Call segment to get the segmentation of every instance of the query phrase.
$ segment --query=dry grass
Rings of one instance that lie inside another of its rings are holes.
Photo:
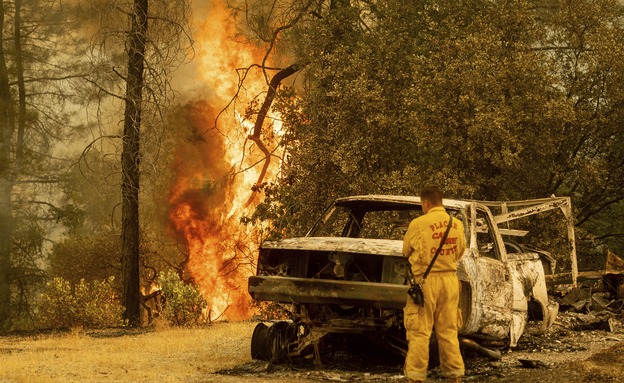
[[[29,382],[166,382],[207,383],[314,383],[332,381],[374,383],[398,383],[405,379],[399,374],[400,366],[380,370],[364,368],[358,358],[343,360],[343,364],[336,369],[329,366],[325,369],[280,367],[267,372],[253,369],[257,364],[250,359],[250,341],[256,322],[232,322],[191,329],[158,328],[135,332],[112,330],[94,332],[77,330],[66,334],[0,337],[0,383]],[[499,362],[481,362],[477,359],[468,361],[469,373],[466,381],[477,382],[497,381],[518,383],[535,382],[624,382],[624,332],[605,333],[597,331],[580,332],[566,331],[527,338],[527,344],[544,345],[545,349],[529,347],[525,351],[505,353]],[[519,367],[518,358],[535,359],[548,363],[552,368],[523,369]],[[233,374],[222,374],[214,372],[237,367]],[[435,376],[430,381],[440,383],[441,377]],[[566,345],[575,346],[567,351]]]
[[[202,328],[185,329],[175,328],[159,328],[155,330],[132,333],[117,331],[94,332],[76,331],[66,334],[41,335],[24,337],[0,337],[0,382],[180,382],[222,381],[206,378],[212,373],[220,369],[233,367],[250,360],[249,343],[255,323],[249,322],[219,323]]]

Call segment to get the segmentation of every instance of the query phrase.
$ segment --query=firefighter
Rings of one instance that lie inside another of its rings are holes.
[[[459,281],[456,274],[457,264],[466,247],[464,227],[460,219],[454,219],[447,238],[422,287],[424,298],[424,306],[416,305],[409,296],[404,311],[404,321],[408,346],[404,367],[404,373],[409,383],[426,381],[429,355],[429,342],[434,326],[439,349],[440,367],[441,373],[448,382],[461,382],[464,372],[464,365],[459,346],[458,331],[460,318],[458,306],[459,302]],[[439,246],[450,218],[442,204],[443,193],[436,185],[427,185],[422,189],[420,196],[424,214],[411,222],[403,240],[403,255],[409,258],[415,281],[419,283]]]

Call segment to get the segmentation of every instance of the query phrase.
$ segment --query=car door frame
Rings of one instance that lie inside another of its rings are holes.
[[[464,313],[462,333],[479,334],[486,336],[500,339],[508,336],[512,317],[512,308],[514,288],[511,274],[507,264],[507,256],[501,235],[498,231],[492,214],[487,206],[472,202],[467,215],[469,216],[467,230],[468,247],[459,264],[458,275],[467,293],[462,294],[463,302],[460,302],[460,307],[464,307]],[[495,258],[487,257],[479,253],[477,217],[478,212],[483,213],[487,227],[492,236]],[[465,302],[467,298],[471,302]]]

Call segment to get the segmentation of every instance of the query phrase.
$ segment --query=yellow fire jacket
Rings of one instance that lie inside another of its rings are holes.
[[[413,220],[410,224],[403,240],[403,255],[409,258],[413,273],[418,283],[430,263],[439,245],[448,224],[449,215],[442,206],[429,209],[428,213]],[[430,272],[457,271],[457,263],[465,251],[466,243],[463,224],[461,220],[454,217],[448,236]]]

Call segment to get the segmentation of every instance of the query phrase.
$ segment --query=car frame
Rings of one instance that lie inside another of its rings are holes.
[[[404,233],[411,219],[421,213],[421,198],[412,196],[365,195],[340,198],[330,205],[305,237],[283,239],[263,242],[260,247],[256,274],[248,279],[248,292],[254,300],[276,303],[290,318],[270,326],[258,323],[252,338],[251,350],[253,358],[276,361],[313,351],[320,364],[320,341],[331,333],[355,333],[368,336],[374,342],[402,354],[406,351],[402,313],[407,297],[407,280],[409,263],[402,253],[402,235],[386,238],[362,238],[365,216],[374,212],[400,218],[393,224]],[[511,221],[557,209],[563,212],[567,230],[572,281],[576,284],[576,252],[570,199],[565,196],[544,199],[498,202],[467,200],[443,199],[445,210],[464,222],[467,248],[459,262],[457,274],[461,284],[460,307],[463,324],[459,331],[462,345],[475,348],[493,357],[501,355],[481,347],[477,342],[490,339],[507,339],[509,347],[515,347],[530,319],[541,322],[540,329],[545,330],[551,326],[558,314],[558,305],[549,298],[545,276],[555,273],[556,262],[550,254],[504,238],[525,236],[528,231],[508,228]],[[319,236],[338,210],[347,212],[347,220],[337,236]]]

